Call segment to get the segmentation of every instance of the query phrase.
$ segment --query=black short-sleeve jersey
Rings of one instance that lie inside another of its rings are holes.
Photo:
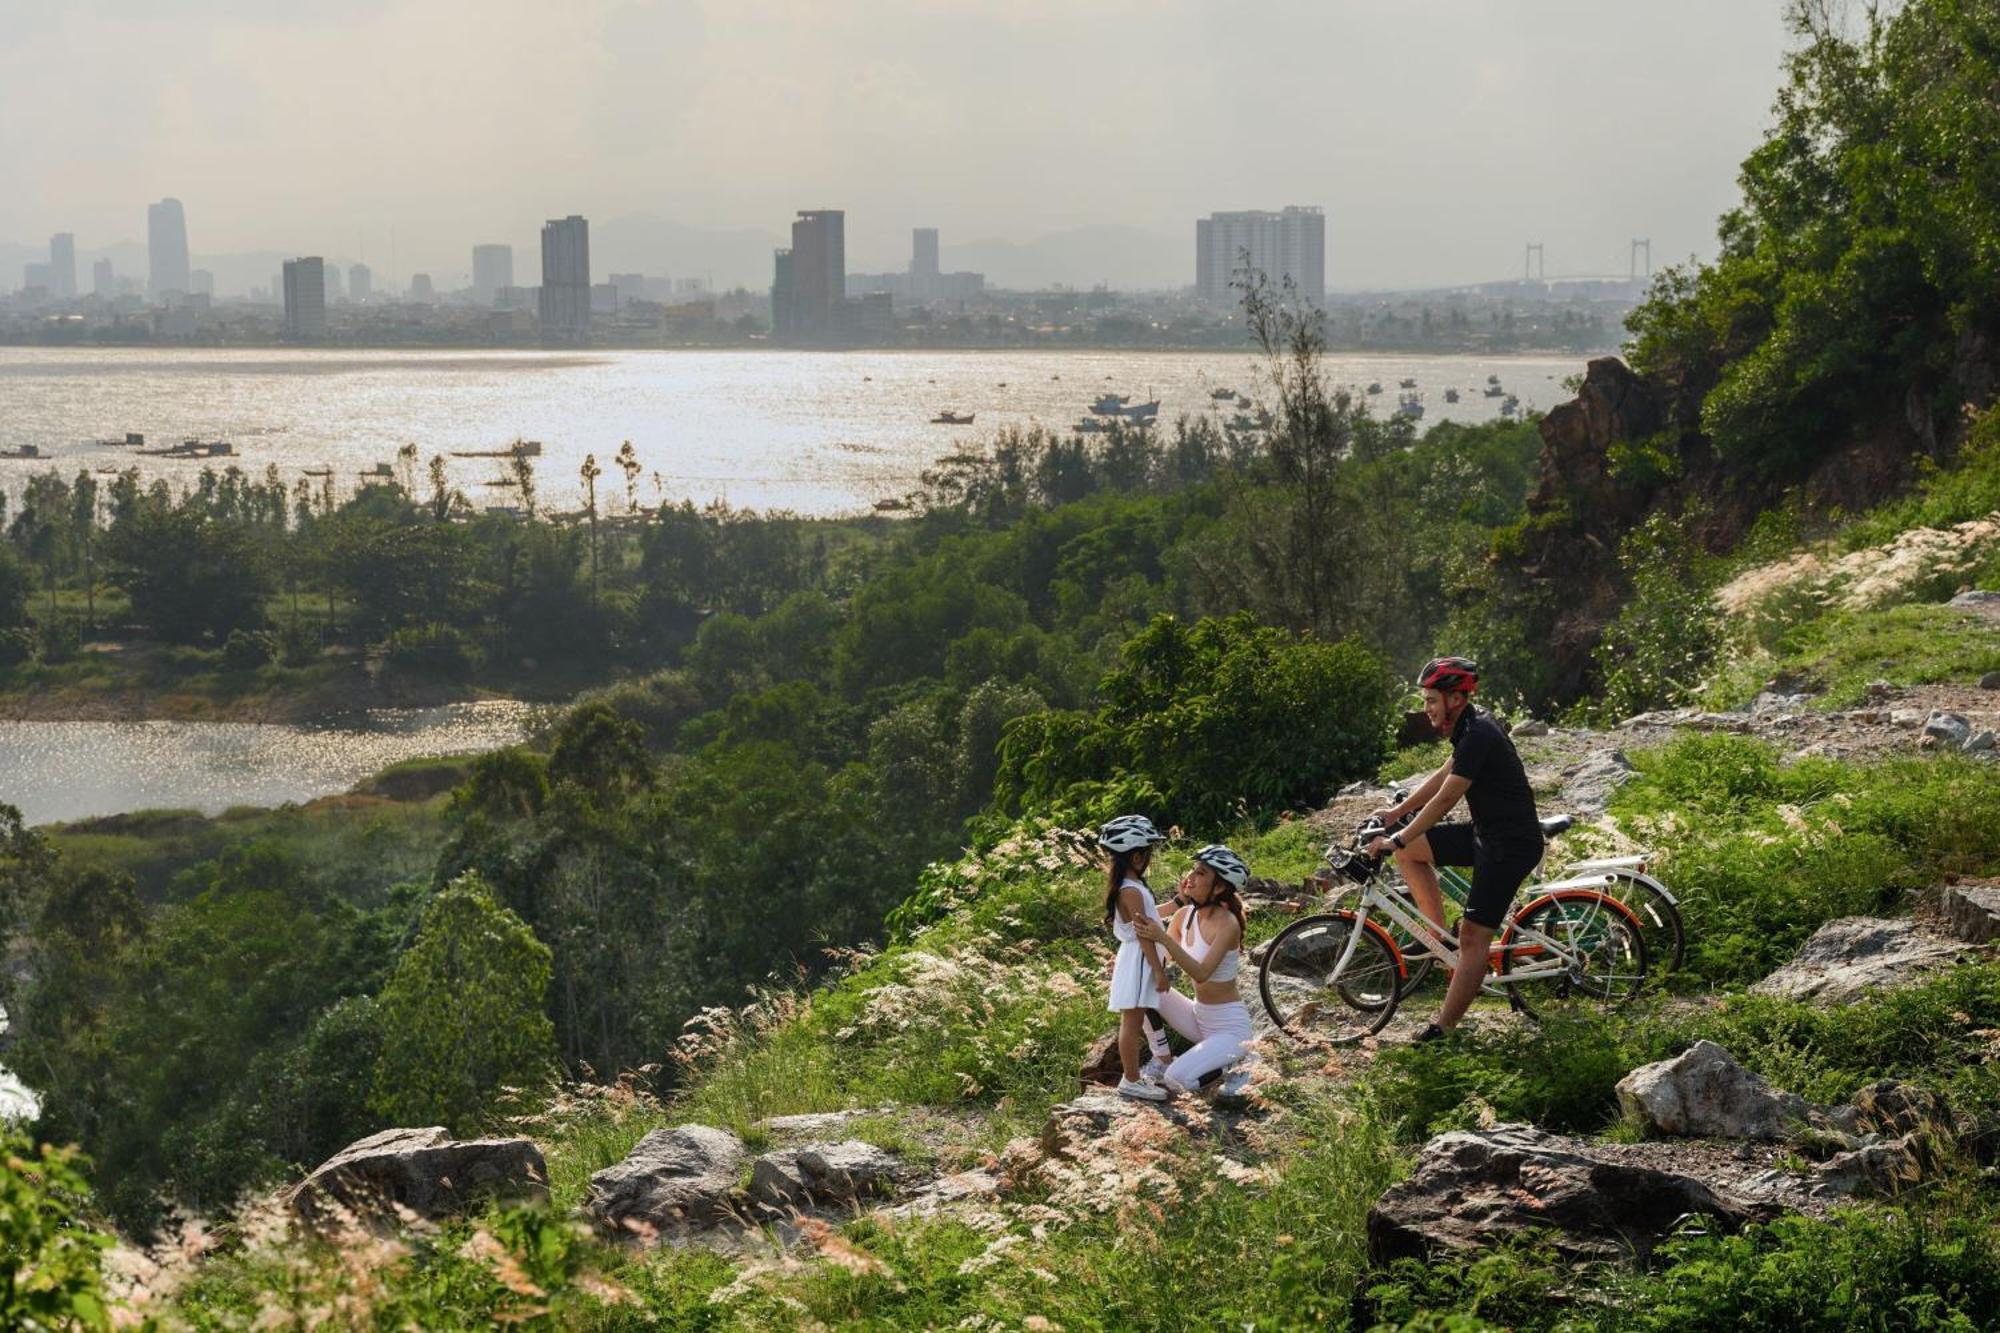
[[[1483,839],[1541,839],[1538,812],[1523,765],[1511,740],[1488,713],[1467,707],[1450,735],[1453,748],[1452,774],[1471,780],[1465,800],[1475,830]]]

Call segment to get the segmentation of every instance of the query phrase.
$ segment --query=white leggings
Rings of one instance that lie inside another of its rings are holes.
[[[1241,1000],[1222,1004],[1196,1003],[1177,991],[1171,990],[1157,994],[1158,1013],[1185,1037],[1196,1044],[1169,1065],[1164,1076],[1186,1090],[1196,1088],[1202,1078],[1235,1062],[1255,1036],[1248,1011]]]

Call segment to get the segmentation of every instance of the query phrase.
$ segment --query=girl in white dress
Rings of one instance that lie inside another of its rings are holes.
[[[1119,1050],[1123,1075],[1117,1090],[1123,1096],[1152,1101],[1164,1101],[1169,1094],[1159,1084],[1142,1078],[1140,1055],[1149,1016],[1159,1007],[1159,995],[1170,987],[1155,943],[1140,938],[1133,923],[1142,919],[1157,925],[1160,920],[1154,896],[1144,879],[1153,846],[1166,840],[1145,816],[1125,815],[1108,822],[1100,832],[1098,843],[1111,853],[1104,916],[1119,944],[1111,982],[1108,1008],[1120,1015]]]

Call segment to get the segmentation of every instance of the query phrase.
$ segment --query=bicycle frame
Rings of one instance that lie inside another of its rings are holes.
[[[1489,951],[1488,969],[1510,953],[1547,953],[1548,959],[1484,979],[1482,986],[1504,986],[1563,974],[1577,964],[1573,949],[1537,931],[1520,928],[1517,921],[1520,912],[1510,911]],[[1379,908],[1382,914],[1423,946],[1425,953],[1449,967],[1456,965],[1457,957],[1445,949],[1442,936],[1428,919],[1404,907],[1372,880],[1365,884],[1360,905],[1350,913],[1363,931],[1373,927],[1396,961],[1399,974],[1408,973],[1403,952],[1391,934],[1370,921],[1372,911]],[[1612,876],[1598,874],[1540,885],[1531,907],[1551,898],[1585,895],[1630,917],[1629,911],[1602,894],[1613,882]],[[1352,933],[1330,976],[1341,977],[1360,942],[1362,930]]]

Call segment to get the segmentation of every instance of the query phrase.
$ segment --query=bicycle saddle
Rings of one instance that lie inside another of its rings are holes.
[[[1540,826],[1545,836],[1552,837],[1560,834],[1570,828],[1575,822],[1575,817],[1570,814],[1539,819]]]

